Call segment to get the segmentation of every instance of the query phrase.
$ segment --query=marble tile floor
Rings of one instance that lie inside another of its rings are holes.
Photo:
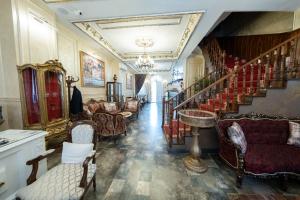
[[[208,172],[201,174],[196,174],[185,169],[182,159],[188,153],[168,153],[166,144],[161,127],[161,108],[159,104],[152,103],[145,106],[141,112],[138,120],[133,121],[129,124],[127,136],[121,136],[116,145],[111,141],[102,141],[97,144],[97,191],[95,192],[91,189],[87,194],[85,199],[90,200],[98,200],[102,199],[109,200],[163,200],[175,199],[186,200],[200,200],[213,199],[211,200],[236,199],[237,194],[277,194],[286,196],[292,199],[296,198],[300,192],[300,180],[290,180],[288,192],[283,192],[280,188],[278,181],[275,180],[257,179],[249,177],[244,178],[243,187],[239,189],[235,187],[235,173],[220,160],[217,155],[207,155],[203,158],[209,167]],[[48,160],[49,169],[60,162],[60,155],[58,154]]]

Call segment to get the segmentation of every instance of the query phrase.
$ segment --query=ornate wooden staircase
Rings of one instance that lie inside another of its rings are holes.
[[[236,57],[226,55],[226,52],[221,49],[216,39],[213,39],[203,45],[203,48],[208,52],[210,60],[213,66],[213,70],[207,75],[194,83],[175,96],[169,99],[163,99],[163,114],[162,125],[166,139],[170,148],[173,145],[181,145],[185,143],[185,137],[190,136],[190,128],[179,121],[178,111],[182,109],[191,108],[197,108],[214,112],[220,115],[231,113],[238,113],[239,109],[239,105],[251,105],[254,97],[262,97],[266,96],[267,90],[275,88],[285,88],[288,80],[296,79],[300,79],[300,32],[289,39],[279,44],[257,57],[247,62]]]

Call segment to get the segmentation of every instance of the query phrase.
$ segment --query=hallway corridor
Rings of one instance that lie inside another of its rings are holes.
[[[275,181],[255,179],[250,177],[245,177],[242,190],[235,188],[235,175],[234,171],[226,166],[223,161],[219,160],[217,156],[206,155],[205,161],[209,167],[208,172],[201,174],[196,174],[186,170],[181,159],[187,154],[183,153],[168,153],[166,144],[161,127],[161,105],[153,103],[145,106],[141,112],[138,120],[134,120],[129,124],[127,136],[121,136],[116,145],[111,141],[105,141],[98,143],[97,150],[97,191],[93,192],[91,188],[87,195],[86,199],[134,200],[140,199],[145,200],[166,200],[170,199],[197,200],[213,199],[211,200],[236,199],[237,193],[250,194],[256,193],[263,194],[282,194],[289,199],[296,199],[294,195],[300,193],[299,182],[290,180],[288,193],[284,193],[280,189],[279,184]],[[59,163],[59,158],[49,160],[49,166]]]

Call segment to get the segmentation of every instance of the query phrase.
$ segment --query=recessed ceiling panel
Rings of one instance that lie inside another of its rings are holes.
[[[136,60],[138,56],[145,52],[151,56],[155,61],[164,61],[169,60],[173,61],[178,59],[199,21],[202,15],[202,12],[195,12],[191,13],[178,14],[168,15],[146,16],[111,19],[106,19],[78,22],[73,22],[74,25],[91,37],[124,62],[130,62]],[[136,43],[136,41],[141,38],[150,38],[154,43],[151,47],[147,48],[139,47]]]

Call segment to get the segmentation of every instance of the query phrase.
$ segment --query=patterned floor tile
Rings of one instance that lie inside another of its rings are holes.
[[[183,158],[188,155],[188,151],[172,152],[168,152],[168,147],[162,132],[161,123],[161,105],[157,104],[150,104],[145,106],[141,112],[138,120],[132,120],[128,127],[128,134],[119,138],[116,145],[110,138],[97,143],[97,191],[89,190],[86,196],[86,200],[104,199],[121,200],[206,200],[210,199],[215,200],[223,200],[230,199],[227,194],[260,194],[262,195],[267,193],[284,195],[289,200],[294,200],[300,193],[300,185],[299,180],[293,180],[289,181],[289,187],[287,192],[283,192],[280,187],[277,180],[272,180],[257,179],[250,177],[244,177],[242,190],[235,187],[235,171],[230,168],[216,155],[204,155],[204,161],[208,166],[208,172],[199,174],[186,170],[183,163]],[[48,160],[48,169],[60,163],[60,154],[56,154]]]

